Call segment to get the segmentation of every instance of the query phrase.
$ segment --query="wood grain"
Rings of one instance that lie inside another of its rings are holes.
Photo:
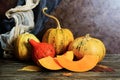
[[[17,69],[19,69],[25,66],[33,64],[32,62],[23,62],[12,60],[0,59],[0,80],[67,80],[65,79],[70,80],[120,80],[120,62],[119,64],[120,60],[120,54],[116,54],[112,55],[113,54],[107,54],[103,61],[100,64],[108,66],[114,69],[116,71],[114,72],[96,72],[90,71],[82,73],[77,73],[68,71],[64,69],[62,70],[56,71],[52,71],[44,70],[37,72],[33,72],[21,71],[17,71]],[[68,77],[63,75],[65,73],[71,73],[72,75]]]

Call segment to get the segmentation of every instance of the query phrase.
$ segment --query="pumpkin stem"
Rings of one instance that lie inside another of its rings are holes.
[[[90,37],[90,34],[86,34],[85,36],[86,38]]]
[[[48,17],[49,17],[53,19],[57,22],[57,28],[60,29],[61,29],[59,20],[54,16],[48,14],[44,11],[48,9],[47,7],[46,7],[42,9],[43,14],[44,14]]]
[[[90,34],[86,34],[85,37],[88,41],[90,38]]]

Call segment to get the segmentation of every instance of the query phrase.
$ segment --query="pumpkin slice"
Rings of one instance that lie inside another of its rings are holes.
[[[55,60],[57,59],[55,59],[50,56],[46,57],[45,57],[38,60],[38,61],[40,64],[42,66],[47,69],[52,70],[58,70],[62,69],[62,65],[61,67],[58,62]]]
[[[58,63],[57,58],[57,57],[62,56],[63,56],[69,60],[71,60],[72,61],[74,57],[73,51],[68,51],[62,55],[56,55],[58,56],[53,58],[49,56],[41,59],[38,60],[40,61],[38,61],[40,65],[41,65],[45,68],[51,70],[58,70],[64,68]]]
[[[72,60],[73,60],[74,56],[74,55],[73,51],[68,51],[62,55],[57,55],[57,57],[61,56],[65,56],[67,59]]]
[[[68,70],[76,72],[83,72],[88,71],[95,67],[98,62],[99,57],[94,55],[83,55],[85,56],[81,59],[77,61],[72,61],[63,56],[59,56],[58,55],[57,60],[61,66]]]

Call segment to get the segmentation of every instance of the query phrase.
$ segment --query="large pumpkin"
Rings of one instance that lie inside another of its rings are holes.
[[[106,53],[106,49],[105,46],[102,41],[96,38],[90,37],[88,33],[87,35],[80,37],[76,38],[69,46],[69,49],[67,50],[73,50],[75,55],[77,58],[78,59],[80,59],[86,54],[94,55],[99,56],[99,62],[103,59]]]
[[[45,42],[52,44],[54,46],[56,53],[57,54],[61,54],[65,52],[67,50],[68,46],[70,43],[71,42],[74,40],[73,34],[72,33],[69,29],[61,28],[60,24],[57,18],[53,16],[46,13],[45,14],[45,10],[47,10],[47,8],[44,8],[43,11],[44,14],[49,17],[53,19],[57,22],[58,25],[57,28],[51,28],[47,30],[43,36],[42,41]]]
[[[29,43],[28,39],[33,39],[38,42],[40,42],[38,38],[34,35],[29,33],[25,33],[20,35],[19,35],[15,42],[15,56],[20,60],[27,60],[31,59],[32,49],[30,44]]]

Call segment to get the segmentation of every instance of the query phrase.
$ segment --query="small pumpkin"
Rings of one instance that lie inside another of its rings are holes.
[[[70,44],[70,41],[71,43],[74,39],[74,37],[72,33],[69,29],[65,28],[61,28],[60,24],[57,18],[53,16],[46,13],[45,10],[47,10],[47,8],[43,8],[43,13],[47,16],[53,19],[57,22],[57,28],[51,28],[47,30],[43,36],[42,41],[42,42],[46,42],[52,44],[54,47],[57,55],[58,54],[64,54],[62,53],[66,52],[67,49],[69,44]]]
[[[51,44],[43,42],[36,42],[35,40],[31,39],[29,39],[29,43],[31,44],[33,52],[32,55],[32,57],[36,64],[37,62],[38,64],[38,59],[40,59],[48,56],[55,57],[55,52],[54,48]]]
[[[96,38],[90,37],[88,33],[87,35],[80,37],[76,38],[69,46],[68,50],[73,50],[75,55],[77,58],[77,59],[81,59],[84,55],[89,54],[99,56],[99,62],[104,58],[106,53],[106,49],[104,43],[100,40]]]
[[[32,53],[31,54],[32,50],[30,43],[29,45],[28,39],[33,39],[37,42],[40,42],[38,38],[34,35],[30,33],[22,33],[24,34],[20,34],[17,38],[15,42],[15,56],[20,60],[27,60],[31,59],[31,55]]]

